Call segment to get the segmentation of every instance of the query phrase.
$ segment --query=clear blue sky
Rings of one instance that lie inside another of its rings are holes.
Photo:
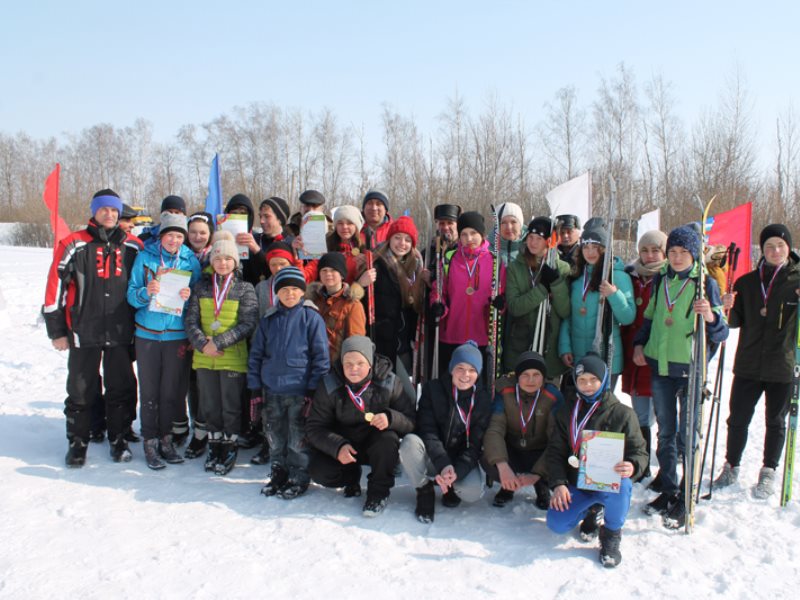
[[[798,3],[763,1],[648,1],[448,2],[333,2],[153,1],[115,2],[5,1],[0,28],[0,132],[24,131],[41,138],[103,122],[125,127],[141,116],[154,124],[156,139],[169,139],[183,123],[202,123],[236,106],[258,101],[315,111],[329,106],[344,124],[366,125],[370,139],[379,140],[379,123],[383,102],[405,115],[414,115],[425,132],[436,128],[436,117],[457,89],[473,112],[478,112],[490,93],[523,114],[532,126],[542,113],[542,106],[562,85],[575,84],[582,104],[593,99],[601,76],[610,77],[621,60],[632,68],[640,85],[656,71],[673,83],[680,116],[688,121],[716,101],[727,77],[739,63],[755,105],[757,122],[764,131],[774,132],[774,117],[791,103],[800,104]]]

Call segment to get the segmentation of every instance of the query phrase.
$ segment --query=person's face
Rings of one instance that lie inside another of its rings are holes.
[[[368,225],[375,227],[381,223],[382,223],[386,215],[386,208],[380,200],[373,199],[370,200],[364,205],[363,212],[365,219]]]
[[[763,248],[764,258],[768,265],[773,266],[778,266],[784,263],[788,258],[790,252],[790,248],[786,242],[780,237],[771,237],[766,240]]]
[[[461,232],[459,235],[459,239],[462,245],[463,246],[470,249],[475,249],[479,247],[483,240],[481,234],[476,230],[472,228],[466,227]]]
[[[184,213],[180,210],[176,208],[170,208],[163,211],[161,212],[165,212],[171,214],[183,215]]]
[[[522,390],[528,393],[535,393],[542,387],[544,379],[543,375],[539,370],[531,368],[524,371],[519,375],[518,380],[519,385]]]
[[[259,210],[259,220],[263,231],[269,234],[273,234],[274,235],[280,232],[282,228],[281,224],[271,207],[264,205]]]
[[[342,363],[344,375],[348,382],[353,384],[361,382],[368,376],[370,369],[369,361],[359,352],[352,351],[344,354],[342,358]]]
[[[467,363],[459,363],[453,368],[452,375],[452,379],[454,384],[458,390],[462,391],[470,389],[475,385],[479,375],[478,371],[471,365]]]
[[[680,246],[672,246],[667,253],[667,257],[670,265],[674,271],[678,272],[683,271],[689,268],[693,265],[693,258],[689,250]]]
[[[519,237],[521,232],[521,225],[515,216],[504,216],[501,221],[500,226],[500,234],[502,239],[509,241],[514,241],[520,238]]]
[[[602,247],[598,244],[592,243],[582,244],[581,249],[583,257],[587,264],[593,265],[597,264],[599,260],[602,255]]]
[[[536,233],[529,233],[526,238],[526,245],[529,252],[532,256],[542,257],[547,251],[547,240]]]
[[[401,257],[405,256],[413,248],[412,239],[407,233],[395,233],[389,240],[389,245],[391,250],[396,256]]]
[[[324,285],[329,293],[338,291],[343,285],[341,273],[337,270],[326,266],[325,268],[321,269],[319,273],[320,282]]]
[[[292,286],[284,286],[278,290],[277,294],[280,301],[286,308],[291,308],[297,305],[302,299],[305,291],[298,287]]]
[[[658,245],[645,245],[640,249],[639,254],[642,264],[646,265],[660,262],[664,260],[665,256],[663,251]]]
[[[201,220],[193,220],[188,227],[188,239],[190,247],[195,251],[199,251],[205,248],[208,244],[210,236],[210,230],[208,224]]]
[[[580,230],[575,228],[570,228],[562,227],[560,231],[560,243],[565,246],[571,246],[579,241],[580,235]]]
[[[94,216],[95,221],[104,229],[111,229],[117,224],[119,213],[117,209],[109,206],[103,206],[97,210]]]
[[[132,231],[135,226],[132,219],[124,218],[120,218],[118,222],[118,226],[123,232],[128,233]]]
[[[170,231],[161,236],[161,244],[164,249],[171,254],[175,254],[180,248],[184,241],[184,234],[178,231]]]
[[[578,390],[583,394],[587,396],[591,396],[599,390],[603,382],[593,374],[589,373],[583,373],[576,378],[576,385]]]
[[[212,260],[212,267],[216,274],[224,277],[232,273],[235,268],[235,260],[233,257],[218,255]]]
[[[286,258],[280,257],[274,257],[269,260],[268,266],[272,275],[274,275],[279,271],[284,268],[290,266],[290,262]]]
[[[337,234],[342,241],[346,241],[352,239],[356,232],[356,225],[350,221],[345,219],[342,219],[335,222],[335,229]]]
[[[449,244],[455,241],[458,237],[457,226],[457,222],[449,219],[440,219],[436,221],[438,231],[442,239]]]

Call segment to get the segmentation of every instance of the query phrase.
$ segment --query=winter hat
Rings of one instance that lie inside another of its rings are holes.
[[[605,227],[599,223],[595,222],[591,227],[587,223],[587,228],[583,230],[580,238],[581,244],[587,244],[592,243],[604,246],[608,243],[608,233]]]
[[[374,363],[375,346],[369,337],[356,335],[346,338],[342,343],[340,356],[343,358],[348,352],[358,352],[365,358],[371,367]]]
[[[94,216],[100,208],[106,207],[115,208],[121,215],[123,207],[121,199],[117,193],[110,189],[104,189],[95,193],[91,202],[91,214]]]
[[[640,253],[644,246],[654,246],[659,248],[666,254],[667,235],[663,232],[659,230],[651,230],[644,233],[638,242],[637,249]]]
[[[349,221],[355,225],[358,233],[363,227],[364,221],[361,213],[356,206],[348,205],[344,205],[335,208],[333,221],[335,226],[336,223],[343,220]]]
[[[238,193],[231,197],[225,207],[224,211],[226,214],[238,207],[242,207],[246,210],[248,218],[248,231],[252,229],[254,220],[254,211],[252,202],[250,198],[244,194]]]
[[[536,369],[541,373],[543,377],[547,378],[547,370],[545,361],[541,354],[531,351],[524,351],[518,358],[514,368],[517,378],[525,371],[529,369]]]
[[[302,271],[298,268],[293,266],[289,266],[276,273],[274,277],[274,287],[276,294],[281,288],[291,286],[306,290],[306,282]]]
[[[475,342],[470,340],[456,348],[453,353],[447,369],[451,374],[457,364],[466,363],[474,367],[479,374],[482,370],[483,358],[479,349]]]
[[[369,190],[365,195],[362,202],[362,210],[369,200],[378,200],[383,203],[388,213],[389,210],[388,203],[388,198],[385,194],[380,191],[376,190]]]
[[[281,224],[282,225],[286,225],[290,214],[290,210],[287,202],[280,197],[274,196],[262,201],[260,207],[269,206]]]
[[[186,214],[186,205],[184,200],[182,197],[175,195],[167,195],[162,201],[160,210],[162,213],[171,210],[178,210],[181,214]]]
[[[125,203],[122,203],[122,210],[119,216],[119,219],[132,219],[137,216],[138,213],[132,207]]]
[[[319,273],[325,268],[330,268],[335,270],[340,273],[343,279],[347,279],[347,266],[345,256],[340,252],[328,252],[319,259],[318,266]]]
[[[578,229],[581,227],[579,218],[576,215],[564,214],[556,216],[557,227],[567,229]]]
[[[389,240],[394,235],[400,233],[408,234],[411,238],[413,247],[416,247],[418,239],[418,234],[417,229],[412,218],[407,216],[402,216],[391,222],[389,229],[388,228],[386,239]]]
[[[188,234],[187,227],[187,218],[185,215],[166,212],[162,212],[160,218],[160,224],[159,237],[171,231],[177,231],[181,233],[185,236]]]
[[[440,204],[435,206],[434,211],[434,220],[444,220],[457,221],[460,215],[462,210],[460,206],[451,204]]]
[[[480,213],[473,211],[469,211],[461,214],[458,219],[457,224],[457,228],[459,235],[460,235],[464,228],[471,228],[475,230],[484,238],[486,233],[484,217]]]
[[[759,245],[763,252],[764,243],[771,237],[777,237],[783,239],[791,249],[792,245],[792,238],[789,230],[784,224],[770,224],[761,231],[759,238]]]
[[[589,352],[576,363],[573,371],[575,382],[581,374],[590,373],[599,379],[602,383],[597,392],[591,396],[588,396],[578,392],[578,396],[588,402],[595,402],[599,400],[608,387],[608,369],[606,364],[595,352]]]
[[[524,223],[524,220],[522,208],[518,204],[511,202],[501,203],[497,208],[497,214],[499,219],[509,216],[516,218],[521,227]]]
[[[212,262],[217,257],[229,257],[234,259],[237,269],[240,265],[240,257],[235,243],[233,234],[229,231],[221,230],[213,234],[212,243],[212,247],[208,261]]]
[[[607,228],[606,220],[602,217],[590,217],[584,225],[584,229],[590,229],[599,226],[605,228]]]
[[[270,260],[274,258],[283,258],[287,260],[292,264],[295,259],[293,251],[290,245],[280,240],[269,245],[266,249],[265,254],[267,265],[269,265]]]
[[[699,260],[701,243],[700,235],[694,227],[690,225],[684,225],[672,230],[668,236],[666,245],[667,251],[674,246],[679,246],[688,250],[695,261]]]
[[[535,234],[547,239],[550,237],[552,228],[551,218],[546,217],[535,217],[528,225],[527,230],[525,235],[531,234]]]
[[[300,196],[298,201],[302,204],[309,205],[313,206],[325,204],[326,200],[323,194],[316,190],[311,189],[304,191]]]
[[[187,226],[193,222],[197,221],[201,221],[207,224],[212,235],[214,234],[215,228],[214,219],[211,214],[206,212],[201,211],[192,214],[187,221]]]

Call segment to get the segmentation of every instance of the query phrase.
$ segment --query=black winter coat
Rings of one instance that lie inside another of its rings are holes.
[[[395,365],[398,355],[412,352],[412,343],[415,337],[417,320],[417,314],[413,307],[404,304],[397,275],[387,264],[384,259],[376,255],[374,263],[376,271],[376,280],[373,286],[375,297],[375,314],[374,337],[376,348],[376,352],[385,356]]]

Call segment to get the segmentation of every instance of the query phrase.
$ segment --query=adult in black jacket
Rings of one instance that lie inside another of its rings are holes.
[[[729,326],[740,330],[733,371],[734,377],[731,389],[726,458],[726,463],[715,484],[722,487],[732,484],[738,480],[741,458],[747,442],[749,426],[759,399],[764,393],[766,428],[762,466],[754,493],[757,498],[765,498],[774,493],[774,480],[785,440],[787,416],[791,389],[797,328],[798,297],[796,291],[800,284],[800,258],[791,249],[791,234],[783,224],[771,224],[760,233],[760,244],[763,255],[756,269],[740,277],[734,285],[734,293],[723,296],[723,306],[732,308],[729,314]]]
[[[416,432],[405,437],[400,450],[400,459],[406,474],[417,491],[416,517],[423,523],[433,522],[435,498],[434,480],[443,493],[443,504],[448,507],[458,506],[462,500],[469,502],[477,501],[483,495],[484,477],[479,467],[483,438],[491,417],[492,397],[488,390],[477,384],[482,367],[482,355],[474,343],[469,342],[456,348],[449,364],[449,374],[424,384],[417,414]]]
[[[309,470],[312,480],[326,487],[344,487],[345,497],[361,496],[361,465],[367,464],[372,468],[368,477],[367,496],[363,509],[364,516],[377,516],[386,506],[391,489],[394,485],[394,472],[399,460],[400,437],[414,430],[414,396],[407,393],[399,377],[394,374],[388,359],[374,353],[374,345],[366,336],[351,336],[342,343],[341,362],[336,363],[317,388],[306,425],[306,433],[309,444],[317,451],[312,454]]]

